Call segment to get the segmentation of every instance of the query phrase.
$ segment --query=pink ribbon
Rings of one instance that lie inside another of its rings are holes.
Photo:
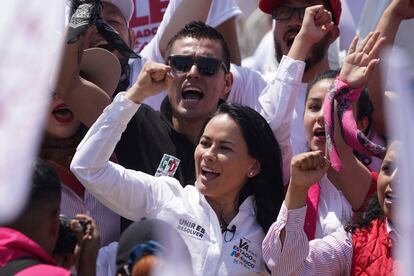
[[[385,152],[385,148],[370,141],[363,132],[358,129],[356,123],[352,110],[352,103],[358,100],[363,88],[352,89],[344,82],[337,78],[324,100],[323,106],[324,110],[325,127],[327,148],[332,167],[337,171],[341,170],[342,164],[336,146],[334,139],[334,100],[337,100],[337,110],[341,134],[346,144],[350,146],[357,151],[369,155],[373,155],[379,158],[383,159]]]

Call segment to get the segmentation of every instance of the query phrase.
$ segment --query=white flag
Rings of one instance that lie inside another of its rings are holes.
[[[64,10],[65,0],[12,0],[14,1],[3,1],[0,19],[0,172],[0,223],[4,223],[16,217],[24,205],[28,192],[29,183],[31,176],[30,168],[39,146],[41,136],[43,132],[47,109],[55,81],[56,71],[60,58],[63,28],[64,24]]]
[[[400,140],[401,146],[398,156],[397,164],[399,172],[399,185],[394,186],[397,191],[399,205],[396,211],[397,225],[403,241],[397,243],[398,249],[395,259],[402,260],[401,270],[398,275],[414,275],[414,237],[413,233],[414,227],[414,207],[413,203],[414,189],[414,90],[414,83],[411,77],[413,74],[410,69],[409,57],[402,51],[395,48],[392,51],[392,56],[388,51],[386,67],[384,71],[388,70],[388,80],[392,81],[386,85],[396,92],[396,96],[386,107],[387,121],[392,139]]]

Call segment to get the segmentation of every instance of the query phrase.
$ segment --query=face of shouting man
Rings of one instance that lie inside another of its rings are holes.
[[[174,117],[186,120],[205,120],[207,116],[216,110],[220,99],[224,97],[230,91],[232,79],[231,75],[223,61],[223,50],[219,41],[207,38],[202,38],[184,37],[175,41],[171,48],[167,63],[172,67],[173,85],[169,89],[168,95]]]
[[[273,17],[276,21],[276,25],[274,29],[274,40],[276,56],[277,60],[280,62],[283,55],[287,55],[291,47],[296,36],[299,32],[301,28],[305,10],[306,7],[322,4],[326,6],[325,2],[321,0],[286,0],[282,1],[281,0],[279,5],[273,9],[272,13]],[[313,45],[309,55],[305,61],[306,63],[305,71],[312,68],[322,60],[327,53],[328,48],[332,40],[332,33],[327,33],[320,41]]]

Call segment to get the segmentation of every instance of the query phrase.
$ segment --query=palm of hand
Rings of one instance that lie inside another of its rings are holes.
[[[339,77],[340,79],[348,84],[350,88],[358,88],[364,86],[367,82],[369,77],[372,73],[375,66],[378,62],[377,58],[379,53],[380,48],[384,41],[384,37],[380,37],[380,33],[378,32],[369,34],[357,49],[358,36],[354,38],[349,48],[348,54],[345,59]]]
[[[368,65],[370,60],[368,54],[361,52],[355,52],[346,56],[340,74],[340,78],[345,82],[352,88],[356,88],[361,87],[365,85],[367,76],[366,71]]]

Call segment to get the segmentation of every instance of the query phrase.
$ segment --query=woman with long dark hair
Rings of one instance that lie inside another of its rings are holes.
[[[87,189],[93,193],[100,201],[122,216],[132,220],[137,220],[143,217],[161,219],[171,224],[183,238],[189,249],[192,259],[194,274],[199,275],[241,275],[257,272],[267,273],[262,256],[261,243],[272,222],[276,219],[284,196],[280,149],[266,121],[252,108],[223,103],[206,123],[194,154],[196,177],[195,186],[188,185],[184,188],[175,178],[163,176],[156,177],[140,172],[126,169],[108,160],[122,134],[127,124],[111,117],[107,109],[90,130],[80,145],[71,165],[72,170]],[[177,166],[175,159],[167,156],[160,166],[167,170]],[[123,97],[127,100],[123,92],[116,97]],[[125,112],[134,113],[122,109],[118,112]]]

